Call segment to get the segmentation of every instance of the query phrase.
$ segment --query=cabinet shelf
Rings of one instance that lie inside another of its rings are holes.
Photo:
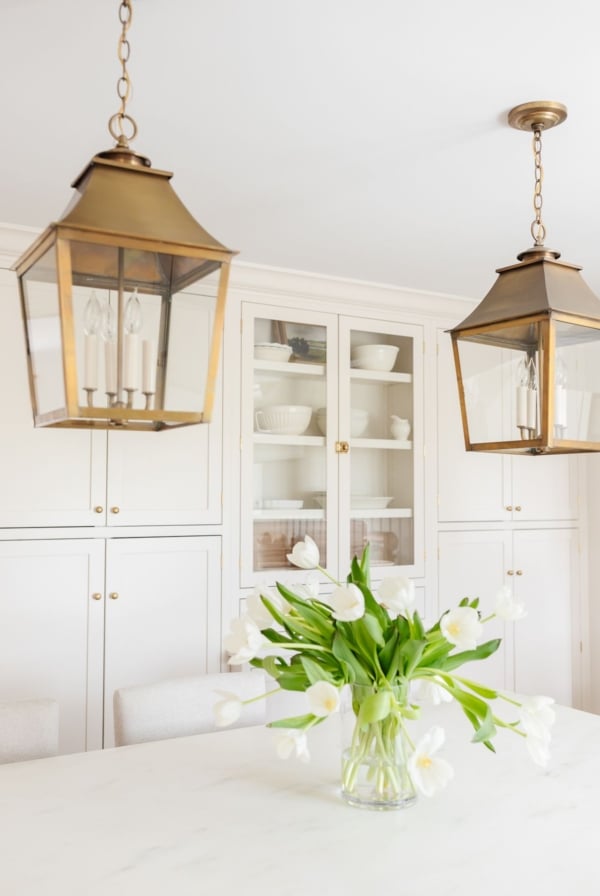
[[[325,437],[321,436],[291,435],[276,435],[268,433],[255,433],[253,435],[253,439],[256,444],[292,446],[295,447],[304,446],[323,447],[326,443]]]
[[[402,373],[366,370],[353,368],[349,371],[351,380],[375,384],[397,384],[401,383],[406,384],[410,384],[414,381],[412,375],[407,373]]]
[[[413,441],[407,440],[386,439],[368,438],[355,438],[350,440],[350,444],[352,448],[365,448],[391,450],[412,450]]]
[[[253,511],[253,519],[262,521],[269,520],[325,520],[325,510],[314,508],[316,509],[272,509],[259,509]]]
[[[413,514],[412,508],[396,508],[374,509],[361,508],[350,511],[350,519],[408,519],[412,518]]]
[[[324,377],[327,367],[323,364],[315,364],[288,362],[279,362],[258,360],[254,362],[254,370],[258,373],[274,373],[278,375],[278,378],[282,376],[289,377],[305,376]]]

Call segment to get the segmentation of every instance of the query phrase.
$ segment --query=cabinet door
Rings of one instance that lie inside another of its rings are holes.
[[[220,400],[217,400],[212,422],[207,425],[200,425],[156,433],[126,432],[108,433],[107,524],[111,526],[154,525],[190,525],[221,522],[222,460],[221,417]]]
[[[102,746],[102,670],[104,607],[104,542],[90,539],[61,539],[33,541],[0,541],[0,700],[47,698],[58,700],[60,715],[60,752],[66,753],[98,748]]]
[[[560,521],[576,520],[579,514],[578,503],[578,469],[576,456],[559,455],[543,457],[515,457],[511,458],[512,480],[512,518],[516,521],[539,521],[543,520]]]
[[[306,575],[289,564],[287,557],[296,542],[308,535],[319,545],[321,561],[335,572],[337,556],[337,456],[335,450],[337,435],[337,317],[329,315],[244,303],[242,311],[241,494],[241,526],[240,569],[242,586],[250,586],[259,581],[282,579],[293,580]]]
[[[522,530],[514,533],[514,577],[516,594],[527,608],[527,616],[515,624],[515,691],[526,694],[544,694],[552,697],[561,704],[570,705],[573,701],[573,651],[575,611],[578,603],[578,534],[576,529],[558,529],[554,530]]]
[[[479,597],[481,613],[484,618],[493,612],[497,592],[504,584],[513,580],[505,575],[511,568],[511,533],[495,530],[470,532],[460,531],[439,533],[439,583],[438,592],[440,613],[457,606],[464,597],[474,598]],[[503,642],[497,652],[485,660],[472,663],[464,667],[466,676],[496,688],[512,689],[514,685],[513,664],[514,623],[509,625],[494,618],[484,626],[484,641],[500,637]]]
[[[34,429],[26,365],[26,352],[16,279],[13,273],[0,269],[0,380],[3,384],[2,395],[3,422],[0,427],[0,527],[17,527],[93,525],[98,523],[105,503],[105,478],[106,438],[104,433],[81,430]]]
[[[359,555],[369,542],[374,576],[381,574],[384,567],[400,567],[405,574],[416,576],[423,575],[424,557],[423,530],[423,390],[422,386],[423,338],[421,327],[364,318],[341,318],[339,350],[339,413],[337,439],[348,449],[339,453],[339,470],[340,570],[344,575],[354,554]]]
[[[219,537],[166,537],[156,538],[119,538],[109,541],[107,546],[105,668],[104,745],[111,746],[114,742],[112,695],[117,688],[154,682],[165,678],[218,671],[221,657],[220,610],[220,575],[221,541]]]

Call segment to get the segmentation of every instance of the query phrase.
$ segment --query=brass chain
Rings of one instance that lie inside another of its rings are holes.
[[[533,143],[533,147],[535,174],[535,182],[533,202],[533,206],[535,214],[535,218],[531,225],[530,231],[533,238],[535,246],[543,246],[546,234],[546,230],[542,222],[542,204],[543,206],[542,193],[543,171],[541,156],[542,145],[541,134],[541,129],[538,125],[534,125]]]
[[[119,20],[122,26],[118,47],[118,57],[122,70],[117,82],[117,94],[121,102],[119,111],[110,118],[108,126],[110,134],[117,142],[118,146],[128,148],[130,140],[133,140],[137,133],[137,125],[135,121],[126,111],[126,106],[131,94],[131,83],[127,67],[130,56],[130,45],[127,35],[128,30],[131,24],[133,14],[131,0],[121,0],[119,11]],[[125,131],[127,124],[131,132],[128,137]]]

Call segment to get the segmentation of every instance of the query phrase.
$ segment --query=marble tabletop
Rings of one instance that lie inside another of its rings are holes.
[[[455,778],[444,791],[403,811],[375,812],[348,807],[339,796],[339,753],[335,720],[329,720],[310,736],[311,763],[275,758],[272,730],[248,728],[140,745],[0,766],[0,892],[9,896],[180,896],[212,894],[278,896],[372,896],[376,893],[397,896],[522,896],[528,894],[594,896],[600,892],[600,717],[558,707],[549,769],[541,770],[531,763],[521,738],[500,731],[495,755],[470,741],[470,729],[456,707],[442,707],[434,719],[446,728],[447,742],[443,755],[455,766]]]

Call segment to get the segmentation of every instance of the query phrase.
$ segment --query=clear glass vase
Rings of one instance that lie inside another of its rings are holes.
[[[382,688],[354,684],[347,688],[342,703],[342,797],[350,806],[379,810],[407,808],[416,802],[416,793],[407,765],[409,749],[403,725],[396,708],[403,705],[406,699],[406,692],[402,687]],[[389,698],[391,709],[383,719],[360,724],[359,715],[365,701],[382,700],[387,704]]]

